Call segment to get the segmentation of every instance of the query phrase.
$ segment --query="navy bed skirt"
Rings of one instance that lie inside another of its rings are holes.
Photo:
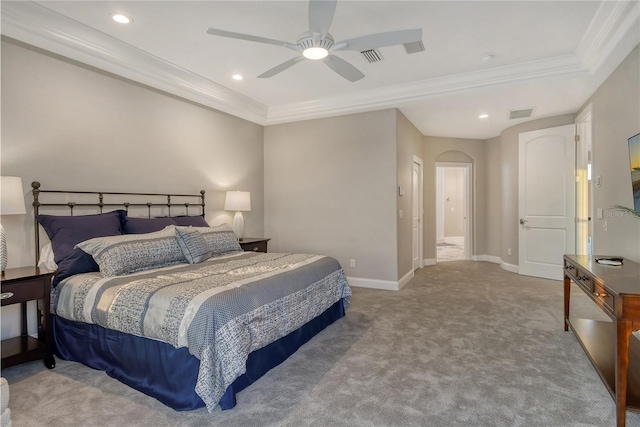
[[[52,315],[53,335],[56,355],[62,359],[80,362],[92,368],[105,371],[108,375],[139,391],[157,399],[164,404],[178,411],[190,410],[206,406],[194,390],[198,374],[199,360],[185,348],[176,349],[172,345],[159,341],[110,330],[94,324],[88,324],[71,321]],[[219,403],[223,410],[234,408],[236,401],[235,394],[239,392],[257,380],[268,371],[281,363],[322,330],[345,314],[344,303],[341,299],[320,315],[297,330],[264,347],[249,354],[245,373],[236,379],[227,389]]]

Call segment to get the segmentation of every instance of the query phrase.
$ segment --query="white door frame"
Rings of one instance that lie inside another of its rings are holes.
[[[473,240],[473,224],[474,222],[472,217],[473,207],[473,163],[451,162],[436,162],[435,174],[436,186],[438,185],[438,168],[454,167],[457,168],[464,168],[466,177],[464,181],[465,186],[464,191],[464,199],[465,203],[464,216],[464,237],[465,241],[464,254],[464,259],[468,260],[472,259],[474,243]],[[437,245],[436,247],[436,255],[437,253]]]
[[[590,103],[576,118],[576,133],[579,138],[576,144],[576,173],[583,165],[580,164],[579,154],[584,152],[591,154],[591,159],[587,158],[587,163],[592,162],[593,153],[592,134],[592,104]],[[594,212],[592,181],[578,182],[578,179],[585,179],[585,177],[576,177],[576,187],[581,187],[580,189],[587,192],[588,202],[588,212],[587,214],[590,219],[588,223],[588,236],[593,236]],[[578,222],[580,219],[578,213],[579,211],[578,188],[576,188],[576,253],[581,254],[584,243],[582,240],[585,237],[579,235],[583,232],[582,225]]]
[[[424,267],[423,247],[424,232],[423,228],[424,218],[424,199],[423,195],[424,175],[424,167],[422,159],[414,155],[413,158],[413,164],[419,165],[418,188],[412,188],[412,217],[413,215],[414,208],[413,204],[415,200],[413,196],[413,192],[418,192],[418,240],[417,244],[418,252],[418,264],[417,268],[421,268]],[[412,225],[412,264],[415,257],[413,251],[415,244],[413,240],[413,223]],[[413,169],[414,165],[412,165],[412,186],[413,184]],[[413,268],[414,272],[416,268],[414,264]]]

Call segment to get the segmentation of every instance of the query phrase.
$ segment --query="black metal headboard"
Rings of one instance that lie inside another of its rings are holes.
[[[152,218],[151,207],[167,208],[167,216],[171,216],[171,207],[177,207],[184,208],[185,214],[189,216],[189,207],[196,206],[201,213],[192,216],[205,216],[205,191],[201,190],[199,194],[140,193],[127,192],[83,191],[45,190],[40,188],[40,182],[34,181],[32,185],[34,216],[36,266],[39,261],[40,243],[38,216],[41,207],[69,207],[70,216],[74,214],[74,208],[79,207],[95,208],[99,213],[103,213],[104,208],[123,208],[128,212],[130,207],[146,207],[148,217]],[[84,195],[91,199],[96,196],[96,201],[90,201],[41,202],[39,198],[41,194],[49,194],[56,193],[67,197]],[[162,202],[130,202],[125,200],[132,197],[139,198],[139,196],[161,198]],[[105,201],[105,196],[117,196],[110,200]],[[172,202],[172,198],[177,198],[180,202],[174,201]]]

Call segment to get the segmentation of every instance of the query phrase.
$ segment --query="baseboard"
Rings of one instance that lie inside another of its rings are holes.
[[[373,289],[388,290],[397,291],[401,289],[400,281],[390,281],[374,279],[363,278],[357,277],[351,277],[347,276],[347,280],[350,286],[355,287],[360,287]],[[413,277],[412,272],[408,273]],[[408,276],[403,277],[403,280]]]
[[[424,259],[423,264],[425,266],[437,265],[436,264],[436,259]]]
[[[473,261],[481,261],[494,263],[499,264],[501,264],[501,258],[497,256],[485,255],[474,255],[472,258]]]
[[[398,285],[398,289],[402,289],[414,276],[414,271],[410,271],[406,274],[399,280]]]
[[[500,264],[501,268],[507,271],[519,274],[519,266],[517,265],[511,264],[501,261]]]

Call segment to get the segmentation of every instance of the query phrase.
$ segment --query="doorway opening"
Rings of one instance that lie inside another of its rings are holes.
[[[591,167],[593,162],[592,149],[592,129],[591,125],[592,111],[592,106],[590,103],[576,119],[576,156],[575,160],[576,180],[576,254],[583,255],[592,254],[593,220],[592,222],[593,207]]]
[[[460,260],[469,260],[471,253],[471,186],[471,164],[465,163],[436,163],[436,262]]]

